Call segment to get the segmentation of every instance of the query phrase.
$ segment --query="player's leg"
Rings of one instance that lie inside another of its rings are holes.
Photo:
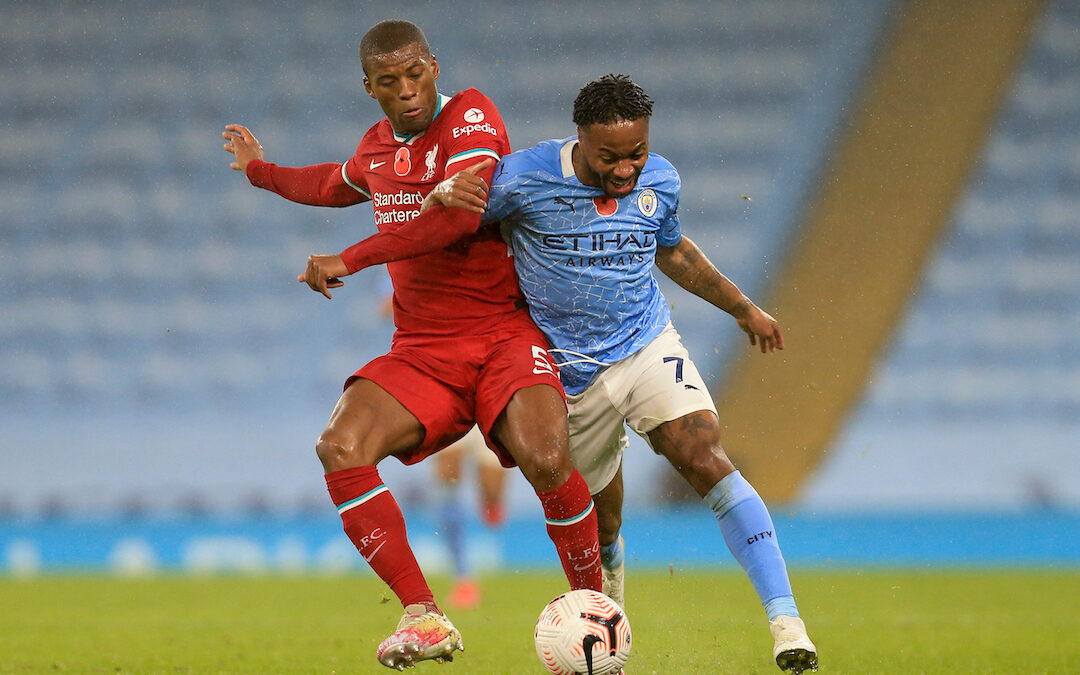
[[[766,611],[769,621],[795,624],[798,614],[786,568],[767,507],[753,488],[734,467],[721,445],[718,418],[705,384],[673,328],[669,327],[634,358],[639,372],[627,404],[627,420],[631,427],[644,434],[655,451],[664,456],[702,498],[714,513],[727,546],[747,574]],[[804,669],[816,666],[816,652],[803,630],[804,642],[778,641],[777,662],[783,668]]]
[[[418,420],[387,392],[369,380],[357,378],[342,394],[325,429],[318,440],[316,450],[324,468],[328,490],[340,513],[345,531],[370,566],[390,587],[405,606],[420,603],[434,603],[433,596],[420,571],[406,538],[405,525],[400,509],[379,475],[376,465],[389,454],[418,445],[423,438],[424,431]]]
[[[721,447],[718,421],[714,412],[706,410],[688,414],[659,426],[647,435],[653,448],[665,456],[706,502],[717,519],[726,545],[747,574],[766,610],[774,640],[774,658],[781,669],[796,672],[817,669],[817,654],[798,611],[771,517],[765,504],[751,485],[734,467]]]
[[[623,482],[621,461],[617,472],[605,488],[592,496],[597,512],[601,561],[603,573],[603,593],[611,598],[625,610],[625,564],[624,541],[620,533],[622,519],[623,497]]]
[[[601,578],[595,509],[586,483],[569,459],[567,409],[561,384],[546,351],[546,341],[529,321],[524,328],[509,328],[493,342],[476,390],[476,420],[490,440],[489,445],[509,455],[516,463],[537,494],[544,511],[548,533],[555,546],[571,589],[587,588],[600,591]]]
[[[540,499],[547,525],[547,531],[558,552],[564,571],[572,589],[586,588],[600,591],[602,585],[596,515],[587,484],[569,459],[565,404],[559,389],[541,384],[517,390],[492,427],[491,437],[512,456]]]
[[[328,491],[341,516],[345,532],[371,567],[398,597],[405,611],[396,631],[379,645],[377,656],[384,665],[396,667],[431,658],[449,660],[451,651],[462,648],[460,634],[439,610],[407,540],[405,521],[398,505],[379,475],[376,464],[391,453],[407,451],[419,445],[424,437],[424,428],[416,417],[384,389],[369,380],[361,378],[352,381],[340,398],[315,448],[325,470]]]
[[[602,591],[620,605],[624,606],[624,543],[620,534],[623,502],[622,457],[629,442],[626,434],[623,414],[614,407],[608,395],[609,383],[606,370],[585,391],[567,397],[571,458],[589,486],[597,512],[602,571]]]

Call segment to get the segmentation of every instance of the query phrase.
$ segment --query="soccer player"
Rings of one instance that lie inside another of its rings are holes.
[[[331,497],[342,518],[344,530],[370,566],[398,596],[405,612],[396,630],[376,649],[379,662],[399,670],[425,659],[450,660],[454,649],[463,649],[460,633],[440,610],[410,548],[400,508],[380,478],[376,464],[391,455],[406,464],[416,463],[462,437],[476,422],[505,467],[517,464],[539,496],[552,540],[572,589],[601,587],[596,515],[587,486],[569,459],[565,398],[544,338],[528,315],[505,244],[496,229],[481,226],[478,214],[437,207],[420,216],[419,207],[426,193],[450,172],[462,169],[490,179],[495,161],[509,152],[509,141],[498,110],[486,96],[472,88],[447,98],[436,90],[439,66],[422,31],[412,23],[393,19],[376,24],[361,38],[360,54],[365,92],[379,103],[385,117],[369,129],[348,161],[289,168],[266,162],[257,139],[243,125],[226,125],[224,148],[235,156],[230,166],[245,173],[251,184],[303,204],[341,207],[372,201],[378,232],[336,255],[311,255],[298,280],[328,298],[346,276],[368,266],[386,263],[394,286],[395,335],[390,352],[370,362],[347,379],[344,391],[316,445]]]
[[[437,203],[484,214],[484,222],[500,222],[512,248],[520,283],[534,319],[560,357],[560,374],[568,397],[572,458],[590,486],[598,513],[605,593],[623,604],[624,547],[620,532],[623,500],[622,457],[627,443],[624,421],[672,464],[715,513],[723,539],[749,577],[766,610],[774,640],[774,658],[779,668],[797,673],[817,667],[817,654],[798,612],[771,518],[761,498],[730,461],[720,443],[719,423],[713,401],[671,322],[669,308],[652,273],[654,265],[679,285],[732,315],[751,343],[765,353],[785,347],[780,326],[719,272],[691,240],[682,235],[677,214],[681,178],[669,161],[648,151],[652,100],[629,77],[609,75],[587,84],[575,99],[573,113],[578,136],[543,143],[505,157],[499,165],[485,205],[483,177],[458,174],[434,189],[424,207]]]

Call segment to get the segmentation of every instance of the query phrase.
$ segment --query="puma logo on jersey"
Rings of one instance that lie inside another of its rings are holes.
[[[561,197],[556,197],[552,199],[556,203],[570,207],[571,212],[576,214],[576,208],[572,202]]]

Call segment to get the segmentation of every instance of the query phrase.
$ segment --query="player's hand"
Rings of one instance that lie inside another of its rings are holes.
[[[749,341],[752,346],[757,345],[763,354],[784,348],[782,332],[778,322],[769,314],[762,310],[749,300],[745,300],[737,305],[732,311],[738,325],[748,336]]]
[[[342,287],[345,283],[339,278],[349,275],[348,270],[340,255],[311,255],[308,259],[306,270],[298,276],[298,282],[307,284],[312,290],[320,293],[329,299],[333,298],[328,289]]]
[[[481,214],[485,211],[488,192],[488,186],[479,173],[491,167],[494,163],[494,159],[488,158],[456,173],[438,184],[425,199],[423,210],[437,202],[447,207],[461,208],[473,213]]]
[[[250,161],[256,159],[263,160],[263,149],[259,142],[247,128],[241,125],[230,124],[225,126],[225,130],[222,135],[225,140],[224,149],[234,155],[235,159],[230,164],[230,168],[245,172]]]

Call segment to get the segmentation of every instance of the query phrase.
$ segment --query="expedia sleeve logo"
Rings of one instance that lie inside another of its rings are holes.
[[[655,214],[658,207],[658,199],[655,193],[650,187],[640,192],[637,200],[637,204],[640,211],[645,217],[651,217]]]
[[[473,124],[477,124],[483,122],[485,118],[485,116],[482,110],[474,107],[466,110],[463,116],[466,123]]]
[[[494,136],[498,136],[498,130],[488,122],[481,122],[479,123],[467,124],[463,126],[453,128],[452,133],[452,137],[456,139],[462,136],[468,137],[475,133],[485,133]],[[481,120],[483,118],[481,113]]]

